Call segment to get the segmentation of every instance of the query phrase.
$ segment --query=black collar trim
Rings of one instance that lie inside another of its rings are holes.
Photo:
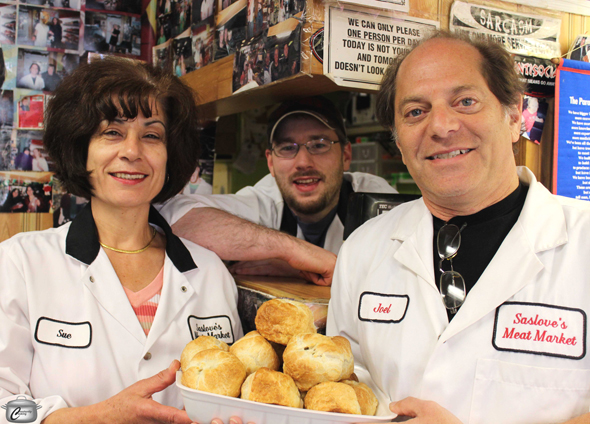
[[[79,213],[70,225],[66,239],[66,253],[76,259],[88,265],[94,262],[100,250],[100,246],[95,222],[89,202]],[[153,206],[150,206],[149,217],[148,219],[149,223],[154,224],[163,230],[166,237],[166,252],[175,266],[181,272],[191,271],[197,267],[189,251],[179,238],[173,234],[169,225],[166,221]]]

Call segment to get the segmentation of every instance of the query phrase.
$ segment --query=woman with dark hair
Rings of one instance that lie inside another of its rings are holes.
[[[24,201],[26,209],[26,212],[36,212],[40,211],[41,203],[40,199],[36,196],[33,188],[30,184],[26,189],[26,196],[24,197]]]
[[[109,40],[109,50],[110,52],[114,52],[116,47],[118,43],[118,39],[120,32],[120,26],[116,24],[115,23],[111,32],[111,36]]]
[[[0,323],[0,405],[22,395],[37,402],[38,419],[45,424],[91,422],[128,423],[190,423],[174,380],[180,364],[176,361],[187,342],[205,333],[231,344],[243,334],[236,307],[237,291],[232,278],[219,258],[207,249],[176,237],[152,204],[170,199],[184,187],[197,165],[199,156],[197,109],[192,91],[175,77],[149,65],[120,58],[109,58],[82,65],[62,81],[48,105],[45,120],[44,146],[56,166],[56,174],[68,192],[91,200],[70,223],[46,231],[21,233],[0,244]]]
[[[4,203],[1,208],[1,212],[26,212],[27,208],[24,203],[23,199],[19,188],[12,189]]]

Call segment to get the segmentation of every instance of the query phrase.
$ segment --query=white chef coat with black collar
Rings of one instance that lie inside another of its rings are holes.
[[[193,208],[202,207],[211,207],[218,208],[247,220],[266,227],[279,230],[281,225],[285,203],[274,177],[269,173],[253,186],[249,186],[240,190],[235,194],[213,195],[177,195],[162,206],[160,211],[167,221],[173,224]],[[350,173],[346,171],[343,175],[344,180],[350,182],[354,192],[378,193],[398,193],[384,178],[370,174],[358,172]],[[344,225],[337,213],[328,229],[323,247],[337,255],[343,241]],[[303,231],[297,226],[297,238],[304,239]]]
[[[410,396],[438,402],[465,423],[559,423],[588,412],[590,407],[590,356],[587,351],[590,304],[590,273],[587,268],[590,251],[590,203],[551,195],[527,168],[519,168],[520,181],[530,186],[524,206],[518,220],[450,323],[434,278],[432,216],[422,199],[404,204],[368,222],[349,237],[338,256],[328,313],[327,334],[345,336],[351,341],[357,374],[376,388],[383,405]]]
[[[237,309],[237,290],[231,276],[219,258],[210,251],[173,235],[167,223],[155,209],[150,210],[150,222],[166,235],[167,242],[161,298],[150,332],[146,335],[104,250],[100,247],[91,210],[88,205],[78,215],[74,221],[56,229],[15,235],[0,245],[0,402],[3,406],[20,395],[25,395],[39,404],[37,423],[58,408],[93,404],[109,398],[139,380],[150,377],[167,368],[174,359],[178,359],[185,345],[198,335],[212,335],[230,344],[243,335]],[[183,408],[179,391],[174,384],[162,392],[154,394],[153,399],[163,404]],[[0,422],[6,418],[0,414]]]

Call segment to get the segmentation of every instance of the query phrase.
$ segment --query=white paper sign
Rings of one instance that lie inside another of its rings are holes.
[[[465,34],[475,39],[482,38],[501,43],[511,53],[533,56],[550,59],[561,55],[559,39],[561,20],[537,15],[531,15],[456,1],[452,5],[449,27],[451,31]]]
[[[393,61],[395,57],[406,52],[420,40],[439,27],[439,22],[410,17],[400,18],[388,13],[374,9],[348,6],[339,7],[327,6],[326,11],[325,23],[324,74],[333,79],[338,85],[359,88],[377,90],[386,69]]]

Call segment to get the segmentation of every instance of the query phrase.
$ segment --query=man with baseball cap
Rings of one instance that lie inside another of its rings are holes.
[[[346,130],[342,116],[333,103],[323,97],[317,96],[282,103],[270,116],[268,128],[269,144],[266,155],[270,173],[253,186],[245,187],[235,194],[202,196],[177,196],[164,206],[161,212],[170,223],[177,234],[215,251],[222,259],[244,261],[233,266],[234,272],[246,274],[294,275],[293,268],[331,277],[331,270],[326,274],[318,272],[317,265],[326,268],[335,257],[328,257],[326,250],[336,254],[342,244],[348,196],[351,192],[395,193],[394,189],[382,178],[364,173],[348,173],[353,150],[346,137]],[[287,239],[285,233],[323,249],[308,246],[301,251],[292,247],[293,240]],[[271,237],[274,241],[272,250],[266,247]],[[211,206],[236,215],[230,217]],[[318,257],[314,259],[305,257],[312,252]],[[257,225],[249,227],[241,218]],[[220,235],[220,228],[227,230]]]

